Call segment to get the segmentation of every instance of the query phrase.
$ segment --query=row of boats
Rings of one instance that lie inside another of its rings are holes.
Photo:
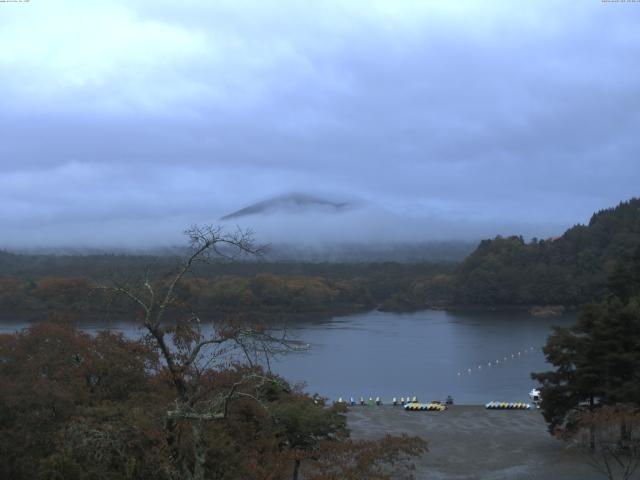
[[[360,397],[358,401],[352,396],[348,401],[340,397],[336,403],[342,404],[346,404],[352,406],[359,405],[363,406],[368,405],[375,405],[379,406],[383,404],[382,400],[379,396],[374,398],[370,396],[367,402],[364,397]],[[395,397],[394,400],[395,402]]]
[[[351,406],[362,405],[360,406],[371,405],[382,405],[384,401],[379,397],[369,397],[367,402],[364,397],[359,397],[358,401],[352,396],[348,401],[340,397],[336,403],[346,404]],[[390,403],[394,406],[402,406],[406,407],[409,405],[428,405],[426,404],[421,404],[416,396],[411,397],[407,396],[398,398],[394,397]],[[444,403],[448,405],[453,405],[453,398],[449,395]],[[439,401],[433,401],[429,404],[434,404],[443,405],[443,403]]]
[[[517,402],[504,402],[492,401],[485,405],[486,409],[514,409],[527,410],[531,409],[531,405],[529,403]]]
[[[427,404],[423,403],[408,403],[404,405],[404,409],[410,411],[442,411],[446,410],[447,406],[440,402],[436,401]]]
[[[428,403],[420,403],[416,396],[408,397],[393,398],[391,404],[394,406],[403,406],[405,410],[418,411],[441,411],[445,410],[447,405],[453,405],[453,398],[449,395],[445,402],[435,401]],[[535,408],[540,408],[541,397],[539,389],[532,389],[529,394],[532,403],[516,402],[509,402],[491,401],[484,406],[488,409],[509,409],[528,410],[532,408],[532,404]],[[363,406],[368,405],[375,405],[379,406],[383,404],[381,397],[369,397],[368,402],[362,395],[357,402],[353,396],[348,401],[340,397],[336,403],[346,404],[352,406],[359,405]]]

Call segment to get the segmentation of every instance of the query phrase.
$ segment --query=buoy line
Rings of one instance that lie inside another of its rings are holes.
[[[486,362],[486,368],[496,367],[502,364],[506,364],[511,357],[511,359],[522,358],[522,356],[532,352],[536,349],[532,345],[531,347],[509,354],[502,355],[502,359],[498,358],[493,361]],[[481,371],[485,365],[485,362],[472,368],[468,368],[465,370],[461,370],[456,373],[458,377],[462,376],[465,371],[467,375],[471,375],[475,371]]]

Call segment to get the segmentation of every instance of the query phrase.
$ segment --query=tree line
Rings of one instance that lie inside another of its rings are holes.
[[[295,314],[315,312],[328,315],[371,309],[398,292],[407,290],[417,279],[428,278],[436,273],[449,272],[455,267],[450,263],[418,263],[278,263],[249,261],[227,262],[216,259],[209,263],[195,265],[178,292],[182,300],[203,311],[231,312],[252,310],[266,316],[285,313]],[[84,256],[19,255],[0,252],[0,311],[9,314],[16,312],[44,312],[63,309],[79,312],[103,311],[105,298],[94,286],[115,277],[139,279],[150,273],[159,278],[167,277],[180,259],[172,257],[100,255]],[[125,302],[110,306],[112,311],[127,312],[131,305]]]
[[[296,277],[267,274],[259,274],[251,277],[228,276],[216,279],[210,279],[192,276],[183,280],[176,294],[179,303],[188,304],[199,311],[222,312],[254,311],[263,315],[282,313],[305,313],[321,311],[344,312],[373,308],[375,302],[366,284],[358,279],[333,281],[320,277]],[[0,309],[6,312],[49,312],[63,309],[80,313],[104,311],[107,302],[112,313],[128,313],[136,306],[129,299],[111,300],[98,287],[100,283],[84,277],[48,277],[26,281],[11,277],[0,278]]]
[[[389,309],[415,309],[433,306],[470,305],[492,306],[507,305],[554,305],[579,306],[603,297],[606,291],[608,279],[619,265],[631,259],[640,243],[640,199],[634,198],[615,207],[602,210],[594,214],[587,225],[577,225],[569,229],[560,237],[548,239],[532,239],[528,242],[521,236],[499,237],[481,241],[476,250],[450,273],[437,273],[414,281],[407,290],[391,296],[385,306]]]

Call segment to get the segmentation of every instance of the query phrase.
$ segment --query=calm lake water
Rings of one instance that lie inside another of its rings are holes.
[[[319,321],[291,323],[288,327],[288,337],[310,344],[308,350],[289,354],[272,361],[272,369],[293,382],[306,382],[308,391],[333,399],[355,397],[381,397],[388,402],[392,397],[415,396],[422,400],[443,399],[451,394],[457,404],[480,404],[493,400],[508,401],[528,401],[528,393],[536,384],[529,377],[530,372],[548,369],[541,349],[553,325],[569,325],[575,320],[574,316],[546,319],[535,318],[524,312],[515,311],[449,312],[429,310],[410,314],[401,314],[376,311]],[[124,331],[129,337],[140,334],[135,326],[123,322],[109,323],[109,328]],[[1,321],[0,332],[9,332],[28,326],[25,322]],[[104,329],[105,324],[96,322],[80,325],[88,331]]]
[[[456,403],[477,404],[493,400],[510,401],[529,401],[528,392],[537,384],[530,379],[530,372],[548,370],[542,351],[552,325],[570,325],[576,318],[572,316],[549,319],[534,318],[525,312],[502,311],[490,312],[460,312],[426,311],[408,314],[375,312],[334,318],[326,322],[298,324],[291,328],[292,335],[310,344],[310,351],[290,355],[274,363],[274,369],[290,380],[307,382],[308,390],[333,399],[339,398],[380,396],[387,402],[393,397],[416,396],[422,400],[444,399],[447,395],[452,395]]]

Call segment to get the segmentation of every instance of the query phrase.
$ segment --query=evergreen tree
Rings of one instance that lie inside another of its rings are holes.
[[[583,308],[576,325],[568,328],[557,328],[549,338],[544,350],[548,362],[557,368],[553,371],[532,374],[532,378],[542,383],[542,410],[552,433],[562,430],[571,430],[576,413],[586,410],[592,410],[601,405],[628,404],[640,405],[640,298],[638,294],[640,287],[640,249],[638,249],[630,262],[619,263],[610,279],[607,298],[602,303],[589,305]]]

